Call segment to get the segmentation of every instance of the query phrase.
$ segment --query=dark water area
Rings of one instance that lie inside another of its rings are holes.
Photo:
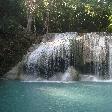
[[[74,82],[70,83],[54,82],[30,82],[10,81],[5,81],[1,80],[0,83],[0,112],[111,112],[112,110],[112,83],[110,82]]]

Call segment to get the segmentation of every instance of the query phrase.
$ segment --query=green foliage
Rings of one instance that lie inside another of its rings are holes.
[[[40,3],[39,5],[38,3],[38,7],[36,10],[36,19],[38,15],[38,17],[40,21],[41,25],[44,24],[45,18],[45,14],[47,10],[49,14],[49,22],[48,24],[49,28],[49,32],[85,32],[99,32],[108,31],[108,27],[110,24],[109,19],[108,19],[111,14],[111,5],[108,4],[112,3],[108,0],[106,2],[104,1],[91,0],[54,0],[51,2],[48,1],[48,6],[46,7],[43,1],[44,0],[41,0]],[[38,27],[37,28],[38,30]]]
[[[111,17],[112,13],[112,4],[111,0],[86,0],[51,0],[53,1],[47,0],[36,0],[33,5],[35,7],[33,11],[32,10],[33,15],[33,18],[35,18],[35,22],[32,23],[36,26],[36,30],[38,33],[42,31],[43,30],[45,26],[46,17],[47,15],[48,19],[47,25],[49,26],[49,32],[97,32],[108,31],[112,31],[111,28],[112,21]],[[21,27],[26,27],[27,25],[27,16],[29,9],[31,10],[33,9],[31,7],[25,4],[27,0],[4,0],[6,1],[1,0],[0,3],[0,29],[4,30],[6,32],[18,31],[18,27],[23,26]]]
[[[109,21],[110,23],[108,27],[109,32],[112,32],[112,15],[109,16]]]
[[[20,30],[20,26],[23,26],[21,27],[25,26],[26,22],[25,23],[26,18],[24,16],[23,10],[21,6],[21,1],[23,0],[4,0],[6,1],[1,0],[0,3],[0,31],[4,33],[17,33],[18,30]]]

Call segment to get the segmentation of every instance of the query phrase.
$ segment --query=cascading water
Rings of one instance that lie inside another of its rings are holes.
[[[112,51],[111,36],[106,36],[106,34],[104,33],[85,33],[82,35],[78,35],[78,33],[63,33],[59,34],[56,34],[50,35],[50,39],[46,41],[40,43],[40,45],[35,46],[34,50],[27,54],[25,61],[24,59],[22,70],[23,69],[21,74],[32,76],[40,80],[40,76],[43,79],[57,81],[64,81],[83,80],[87,80],[106,79],[110,79],[112,74]]]
[[[107,71],[107,67],[104,66],[108,66],[108,58],[110,58],[106,56],[108,56],[108,45],[106,41],[107,41],[106,38],[107,38],[106,36],[102,34],[101,36],[101,34],[91,33],[92,34],[87,34],[86,33],[84,42],[85,46],[85,51],[84,53],[85,57],[84,57],[86,60],[86,62],[92,62],[92,69],[91,73],[93,72],[98,79],[100,78],[101,80],[103,76],[103,79],[105,74],[108,76],[109,75]],[[87,50],[88,48],[89,50],[89,51]]]
[[[33,69],[33,74],[38,74],[36,75],[41,74],[41,76],[43,71],[43,77],[47,79],[48,77],[48,73],[50,77],[51,76],[57,72],[62,72],[66,71],[66,70],[70,65],[70,54],[71,56],[70,49],[70,40],[75,40],[76,36],[76,34],[74,33],[67,33],[65,34],[56,34],[52,39],[52,41],[41,43],[40,46],[29,55],[27,61],[27,67],[31,69],[27,72],[27,73]],[[40,68],[38,67],[41,66]],[[42,73],[39,73],[40,72]]]
[[[112,44],[109,44],[109,72],[110,78],[112,81]]]
[[[97,35],[92,39],[93,43],[93,62],[94,64],[95,74],[97,77],[97,78],[101,77],[99,76],[102,75],[101,70],[102,72],[102,68],[100,67],[102,67],[102,63],[105,59],[104,60],[105,56],[105,46],[106,48],[105,41],[105,37],[102,37],[101,35],[101,37]]]

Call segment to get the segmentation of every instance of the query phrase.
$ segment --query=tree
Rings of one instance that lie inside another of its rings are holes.
[[[27,15],[27,27],[26,31],[29,32],[31,32],[31,29],[34,18],[33,19],[34,15],[32,14],[34,14],[36,7],[36,1],[34,0],[25,0],[25,3]]]

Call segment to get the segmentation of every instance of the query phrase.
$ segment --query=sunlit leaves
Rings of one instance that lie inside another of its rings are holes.
[[[29,13],[33,13],[35,11],[36,7],[36,0],[25,0],[25,5],[27,9],[29,12]]]
[[[42,0],[44,1],[44,5],[47,6],[49,5],[49,1],[47,0]]]
[[[57,32],[74,31],[80,31],[84,30],[91,31],[107,31],[107,28],[111,23],[110,19],[108,19],[111,14],[110,13],[112,9],[111,0],[99,0],[101,1],[95,0],[34,0],[25,0],[26,2],[27,10],[31,12],[29,13],[34,13],[34,16],[38,19],[35,19],[39,22],[36,22],[38,23],[40,22],[43,26],[46,17],[44,16],[48,16],[47,13],[49,13],[49,31],[52,32]]]
[[[112,31],[112,15],[109,16],[109,21],[110,23],[108,27],[108,29],[111,33]]]
[[[87,14],[91,14],[89,15],[94,16],[95,13],[93,8],[90,4],[86,4],[85,7],[85,12],[87,12]]]
[[[49,16],[49,32],[57,32],[76,31],[83,31],[85,30],[89,32],[90,31],[107,31],[109,25],[109,27],[110,27],[112,23],[112,16],[111,18],[112,12],[112,4],[111,0],[99,0],[101,1],[95,0],[7,0],[4,2],[1,0],[0,3],[0,7],[2,7],[2,3],[5,8],[0,10],[0,15],[3,16],[4,16],[3,12],[6,12],[7,16],[16,16],[14,21],[19,21],[23,26],[27,26],[25,25],[27,22],[27,16],[28,14],[32,14],[34,17],[36,21],[36,25],[37,29],[38,30],[40,26],[44,27],[44,24],[46,16]],[[10,3],[9,5],[9,1],[11,1]],[[8,8],[9,10],[6,9]]]

